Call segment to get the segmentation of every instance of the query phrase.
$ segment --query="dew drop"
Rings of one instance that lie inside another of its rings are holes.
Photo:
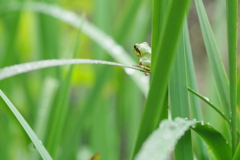
[[[33,143],[29,143],[28,148],[30,151],[35,151],[36,149],[35,145]]]
[[[208,101],[209,101],[209,98],[207,97],[203,97]]]
[[[168,121],[164,120],[160,123],[159,128],[161,128],[162,129],[166,127],[166,122]]]

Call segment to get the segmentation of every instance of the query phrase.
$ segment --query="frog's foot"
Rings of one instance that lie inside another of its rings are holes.
[[[132,65],[132,66],[142,69],[149,71],[150,71],[150,67],[141,65]],[[149,74],[149,73],[142,71],[140,72],[142,72],[146,75],[144,76],[148,76]]]
[[[132,65],[132,66],[143,69],[149,71],[150,71],[150,67],[142,65]]]

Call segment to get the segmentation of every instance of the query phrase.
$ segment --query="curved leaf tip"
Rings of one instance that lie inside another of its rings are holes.
[[[152,133],[145,142],[142,146],[142,147],[136,157],[135,160],[147,160],[145,159],[152,160],[167,160],[169,157],[174,148],[177,143],[177,142],[192,125],[196,124],[196,120],[189,120],[182,118],[177,117],[175,120],[164,120],[160,123],[159,128]]]

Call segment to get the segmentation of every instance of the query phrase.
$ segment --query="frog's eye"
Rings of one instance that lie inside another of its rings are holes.
[[[137,55],[140,55],[140,51],[136,45],[134,45],[134,49]]]
[[[134,49],[137,50],[137,46],[135,45],[134,44]]]

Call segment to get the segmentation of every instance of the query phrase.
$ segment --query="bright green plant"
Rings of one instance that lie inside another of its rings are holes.
[[[237,106],[240,101],[237,98],[239,82],[237,86],[237,44],[238,0],[231,0],[218,4],[220,9],[223,5],[226,9],[228,60],[228,76],[224,67],[219,48],[203,4],[202,0],[195,0],[193,4],[190,0],[176,1],[162,0],[144,1],[132,0],[123,2],[119,0],[94,1],[66,3],[62,0],[62,7],[45,2],[14,1],[1,3],[0,8],[1,23],[0,30],[2,34],[1,43],[0,95],[2,99],[0,109],[1,125],[0,140],[0,151],[1,159],[39,159],[40,155],[44,159],[75,159],[84,160],[92,158],[106,160],[128,159],[132,160],[157,159],[162,160],[169,159],[172,154],[175,159],[193,160],[195,155],[199,160],[214,159],[222,160],[231,159],[237,160],[240,156],[238,115]],[[190,6],[195,5],[209,62],[209,69],[213,76],[211,83],[215,84],[214,93],[210,88],[207,92],[212,93],[213,101],[199,94],[192,55],[191,43],[187,20]],[[92,16],[92,23],[85,18],[63,8],[73,8],[82,5],[86,7],[86,17]],[[207,123],[205,114],[213,111],[217,117]],[[142,42],[147,41],[148,34],[151,26],[151,49]],[[205,111],[201,109],[200,99],[206,103]],[[132,52],[133,48],[140,60]],[[144,44],[143,48],[138,44]],[[65,65],[71,65],[68,69]]]

